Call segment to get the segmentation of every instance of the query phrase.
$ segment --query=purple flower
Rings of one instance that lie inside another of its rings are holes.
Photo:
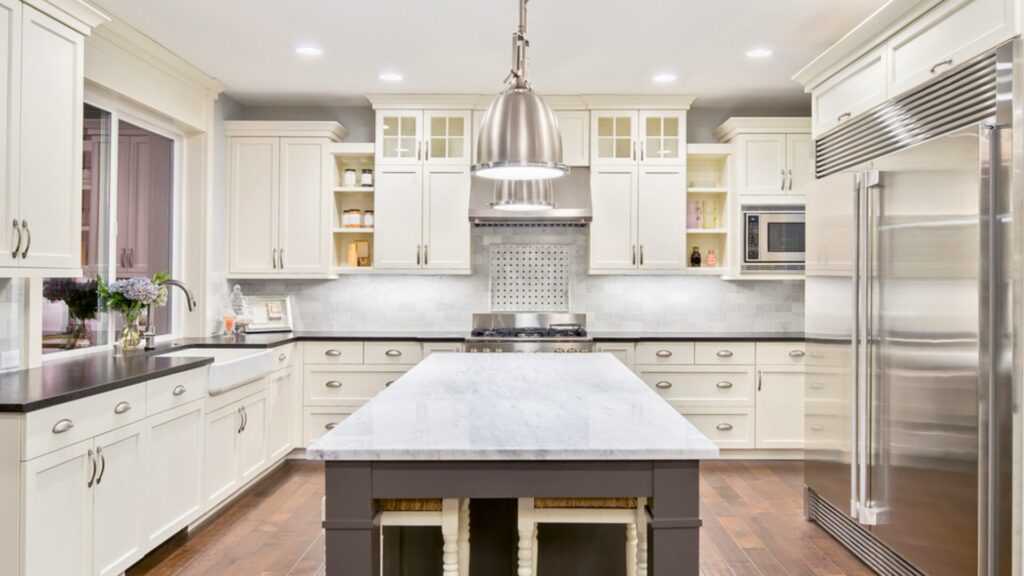
[[[120,294],[128,300],[146,305],[152,304],[160,298],[161,292],[161,288],[149,278],[145,277],[134,277],[116,281],[108,285],[108,291],[112,294]]]

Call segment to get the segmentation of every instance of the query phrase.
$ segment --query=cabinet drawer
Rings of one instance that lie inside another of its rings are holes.
[[[696,342],[695,347],[695,363],[703,365],[753,365],[755,361],[755,348],[753,342]]]
[[[704,370],[698,369],[683,371],[646,371],[641,373],[641,378],[657,392],[664,399],[674,404],[695,405],[717,405],[752,406],[753,397],[754,367],[744,368],[731,371],[724,371],[711,366]]]
[[[636,364],[657,365],[661,364],[672,365],[686,365],[694,363],[694,342],[642,342],[637,344],[635,358]]]
[[[363,342],[305,342],[303,346],[304,362],[308,364],[363,364]]]
[[[306,405],[332,405],[341,404],[355,406],[361,405],[370,399],[404,374],[404,370],[398,371],[351,371],[322,369],[307,367],[304,380],[304,396]]]
[[[142,420],[146,415],[146,392],[144,384],[137,384],[93,396],[28,413],[25,418],[25,442],[22,453],[22,460],[28,460],[104,433],[111,430]]]
[[[180,373],[150,381],[145,384],[147,415],[155,414],[203,398],[207,395],[207,369],[203,368]]]
[[[804,366],[806,354],[806,347],[804,342],[793,341],[791,342],[758,342],[756,346],[756,360],[757,364],[765,364],[787,366]]]
[[[378,365],[396,364],[401,365],[412,365],[421,361],[423,356],[421,343],[416,342],[365,342],[364,347],[364,363]]]
[[[1013,35],[1013,0],[948,0],[922,16],[890,39],[886,46],[887,52],[887,75],[888,93],[890,97],[898,95],[996,46]]]
[[[275,361],[275,371],[293,366],[294,361],[294,356],[297,351],[297,345],[293,343],[275,347],[273,350]]]
[[[883,46],[864,56],[824,82],[812,91],[812,108],[814,121],[813,132],[814,136],[820,135],[885,101],[886,93],[885,48]]]
[[[347,410],[343,408],[317,408],[313,407],[304,409],[304,420],[303,424],[304,438],[307,447],[322,436],[331,429],[353,413],[356,409]]]
[[[736,449],[753,448],[753,414],[749,411],[725,411],[701,412],[683,411],[682,415],[720,448],[724,449],[731,448]]]

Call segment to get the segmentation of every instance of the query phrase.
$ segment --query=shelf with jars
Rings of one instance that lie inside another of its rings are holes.
[[[687,148],[686,240],[687,250],[687,273],[698,274],[721,275],[729,273],[728,248],[732,230],[730,217],[732,192],[731,165],[732,146],[720,144],[690,144]]]
[[[374,162],[375,148],[373,143],[342,143],[329,146],[333,196],[332,201],[332,273],[371,272],[373,263],[372,253],[374,226]]]

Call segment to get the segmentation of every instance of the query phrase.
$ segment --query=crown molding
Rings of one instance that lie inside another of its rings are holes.
[[[811,117],[732,117],[715,129],[714,135],[719,141],[727,143],[734,139],[738,134],[767,134],[790,133],[811,133]]]
[[[91,5],[81,0],[22,0],[27,4],[73,28],[87,37],[93,29],[112,20],[109,16]]]
[[[347,136],[348,132],[340,123],[332,121],[224,121],[225,132],[228,136],[279,137],[294,137],[327,138],[334,142],[339,142]]]
[[[660,110],[688,110],[697,98],[691,95],[630,94],[605,94],[603,95],[582,95],[581,97],[586,104],[588,109],[637,109]]]
[[[696,98],[688,95],[646,95],[642,94],[598,95],[541,94],[543,98],[553,110],[626,109],[688,110]],[[371,94],[366,96],[374,109],[406,110],[429,109],[456,110],[486,110],[497,94]]]

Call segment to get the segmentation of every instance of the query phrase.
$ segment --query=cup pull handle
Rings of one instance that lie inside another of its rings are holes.
[[[655,384],[656,388],[663,389],[668,389],[672,387],[672,383],[667,381],[660,381]]]
[[[324,352],[325,356],[332,357],[340,357],[342,354],[342,352],[336,349],[330,349]]]
[[[731,424],[727,423],[721,423],[716,426],[716,429],[720,431],[729,431],[733,430],[733,426]]]
[[[392,357],[398,357],[402,356],[402,352],[400,350],[394,349],[390,349],[385,352],[385,356]]]
[[[335,380],[333,380],[326,382],[325,385],[328,388],[341,388],[343,384],[339,381]]]
[[[385,387],[389,387],[396,381],[392,380],[391,381],[387,381],[385,384]]]
[[[951,66],[954,62],[952,58],[948,58],[935,64],[930,68],[929,72],[934,75],[938,69],[944,66]]]
[[[729,389],[733,387],[733,383],[728,381],[721,381],[716,384],[716,387],[720,389]]]
[[[672,356],[672,352],[668,350],[660,350],[656,352],[656,356],[658,357],[665,358],[670,357]]]
[[[717,356],[721,358],[728,358],[732,357],[734,353],[730,350],[720,350],[717,352]]]
[[[131,409],[131,404],[126,401],[122,401],[117,404],[114,408],[114,414],[123,414],[127,412]]]
[[[837,118],[837,122],[841,123],[845,121],[850,119],[852,117],[852,113],[848,112],[847,112],[840,114]]]
[[[821,425],[810,425],[810,430],[817,432],[823,431],[825,426]]]
[[[64,433],[70,430],[75,426],[72,420],[66,418],[60,420],[53,426],[52,431],[55,434],[59,434]]]
[[[180,396],[184,394],[187,390],[185,386],[181,385],[176,385],[172,391],[172,395],[175,396]]]
[[[335,422],[330,422],[326,424],[325,424],[324,428],[329,431],[330,430],[332,430],[339,424]]]
[[[793,350],[789,352],[789,356],[793,358],[801,358],[805,356],[805,352],[802,350]]]

